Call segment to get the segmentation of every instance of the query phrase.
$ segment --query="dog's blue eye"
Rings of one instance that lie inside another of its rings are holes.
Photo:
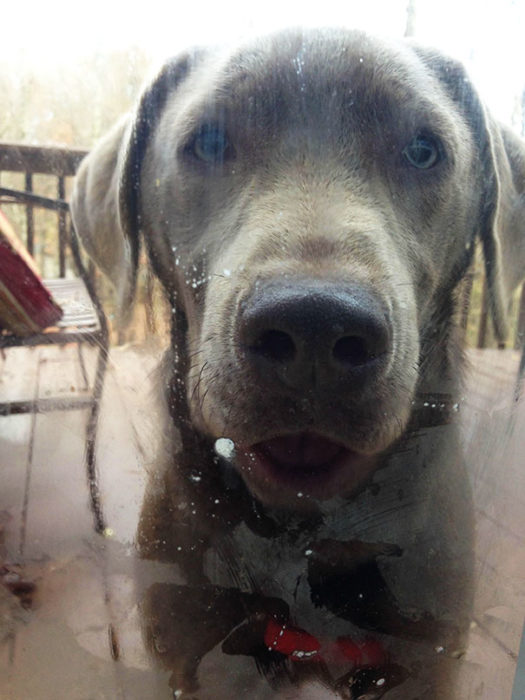
[[[204,124],[194,137],[191,143],[190,149],[194,156],[203,161],[209,164],[219,164],[230,157],[232,149],[227,135],[224,129],[218,125],[210,124]]]
[[[413,166],[420,169],[428,169],[433,167],[441,160],[442,154],[441,148],[439,142],[431,138],[422,135],[418,135],[403,149],[403,154],[407,161]]]

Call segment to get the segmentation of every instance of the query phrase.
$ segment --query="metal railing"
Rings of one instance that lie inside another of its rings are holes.
[[[66,203],[66,180],[73,177],[82,159],[87,154],[85,150],[0,143],[0,174],[7,173],[22,173],[24,178],[23,187],[16,187],[30,194],[34,193],[34,177],[39,174],[56,177],[56,189],[52,198],[57,200],[57,238],[58,276],[63,278],[66,274],[67,238],[67,206],[60,206],[61,202]],[[24,243],[29,253],[33,256],[35,252],[35,226],[34,207],[40,203],[36,200],[26,202],[25,211],[25,230]],[[4,202],[8,201],[9,190],[13,189],[0,180],[2,187],[1,195]]]

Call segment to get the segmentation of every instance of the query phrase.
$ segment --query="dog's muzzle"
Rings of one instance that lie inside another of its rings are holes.
[[[345,481],[356,485],[372,468],[374,461],[371,457],[357,452],[326,430],[326,420],[331,407],[346,396],[357,407],[365,394],[373,395],[377,382],[384,375],[391,356],[391,327],[387,310],[379,298],[363,287],[322,280],[295,280],[289,278],[282,280],[261,281],[241,304],[237,324],[237,345],[240,361],[259,388],[275,396],[276,402],[288,398],[291,405],[301,406],[306,417],[303,425],[297,415],[283,419],[282,433],[278,430],[266,440],[243,448],[237,455],[237,463],[250,483],[272,485],[285,491],[293,490],[319,498],[331,497],[337,489],[344,474]]]

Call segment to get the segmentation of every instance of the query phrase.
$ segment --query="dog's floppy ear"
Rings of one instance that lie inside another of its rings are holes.
[[[512,293],[516,287],[525,277],[525,143],[504,126],[496,122],[485,109],[461,64],[437,52],[414,46],[415,51],[427,67],[436,75],[460,110],[472,130],[478,154],[482,179],[482,197],[478,227],[478,232],[483,248],[490,306],[496,338],[502,343],[506,338],[508,309]]]
[[[71,201],[71,213],[75,230],[89,256],[107,276],[116,288],[122,306],[125,297],[131,296],[134,283],[134,262],[132,258],[138,255],[137,245],[122,227],[118,201],[119,182],[124,165],[125,144],[130,128],[130,116],[122,120],[103,138],[83,161],[76,176]]]
[[[82,162],[76,177],[71,203],[71,212],[75,230],[88,254],[107,276],[116,289],[120,307],[124,311],[130,307],[134,294],[140,247],[140,217],[139,206],[141,166],[150,136],[156,125],[169,94],[188,74],[196,54],[189,53],[166,64],[142,94],[135,112],[120,121],[106,137],[102,139]]]
[[[511,131],[488,116],[487,125],[491,143],[491,152],[485,165],[486,169],[493,174],[496,201],[491,215],[480,232],[483,244],[496,338],[501,341],[505,339],[507,331],[507,313],[513,291],[525,278],[525,142]]]

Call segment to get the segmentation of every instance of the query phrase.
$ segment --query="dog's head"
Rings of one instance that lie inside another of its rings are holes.
[[[120,124],[84,162],[78,176],[72,207],[75,225],[88,251],[113,279],[132,289],[141,233],[154,269],[186,325],[178,352],[187,358],[186,396],[195,429],[213,438],[228,437],[235,443],[237,466],[251,491],[267,504],[299,506],[306,499],[324,499],[358,489],[407,427],[416,390],[439,390],[446,386],[446,356],[453,294],[471,260],[476,235],[483,242],[495,330],[500,338],[505,335],[505,311],[511,291],[522,275],[525,252],[523,229],[524,149],[519,141],[490,120],[460,65],[437,54],[411,46],[381,43],[355,31],[282,33],[230,52],[195,51],[168,64],[143,94],[135,114]]]

